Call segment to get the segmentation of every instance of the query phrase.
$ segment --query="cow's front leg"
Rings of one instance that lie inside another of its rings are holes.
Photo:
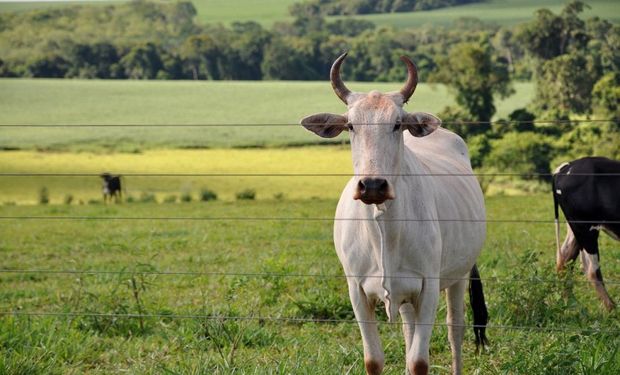
[[[410,303],[405,303],[400,306],[399,309],[403,324],[403,332],[405,340],[406,348],[406,352],[407,354],[410,350],[415,330],[415,311],[413,305]]]
[[[407,368],[410,374],[415,375],[427,375],[429,367],[429,348],[432,331],[435,321],[436,313],[440,291],[439,286],[439,279],[425,279],[423,288],[416,302],[415,321],[415,330],[411,347],[407,355]]]
[[[367,374],[374,375],[380,374],[384,366],[384,354],[381,345],[377,324],[375,317],[375,301],[371,301],[366,295],[360,285],[354,282],[349,282],[349,293],[354,313],[359,325],[363,342],[364,356],[364,361]]]
[[[447,314],[448,336],[450,342],[452,355],[452,375],[460,375],[462,372],[462,367],[461,348],[465,330],[464,323],[464,300],[465,290],[467,286],[467,280],[460,280],[446,290],[447,304]]]

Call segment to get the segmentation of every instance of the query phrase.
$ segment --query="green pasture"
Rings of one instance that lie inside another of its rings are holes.
[[[111,81],[89,80],[0,79],[0,125],[161,125],[157,127],[124,126],[72,127],[0,127],[0,147],[6,149],[83,150],[107,149],[128,152],[138,152],[144,149],[165,147],[188,148],[287,146],[326,142],[298,125],[299,120],[307,115],[319,112],[343,113],[347,109],[334,94],[328,81],[320,82],[298,82],[276,81],[265,82],[195,81]],[[407,106],[406,110],[436,112],[454,103],[453,95],[442,85],[420,84],[413,98]],[[497,117],[506,117],[512,110],[526,106],[533,96],[534,88],[532,83],[515,83],[516,94],[498,103]],[[351,89],[359,91],[393,91],[401,88],[401,83],[362,83],[350,82]],[[345,139],[344,135],[330,142],[340,143]],[[184,126],[180,125],[218,125],[214,126]],[[253,126],[268,124],[275,126]]]
[[[563,0],[490,0],[479,3],[428,11],[358,16],[355,18],[366,19],[382,26],[392,26],[401,28],[425,26],[452,26],[457,19],[471,17],[477,18],[485,22],[503,26],[512,25],[530,20],[536,10],[545,7],[556,13],[560,11],[567,1]],[[198,20],[202,23],[216,23],[229,24],[233,22],[256,21],[269,28],[274,22],[291,21],[287,8],[298,0],[236,0],[232,1],[220,0],[197,0],[193,1],[198,13]],[[118,2],[107,0],[98,1],[60,2],[0,2],[0,12],[19,11],[51,7],[63,6],[69,4],[96,5]],[[620,14],[616,0],[588,0],[591,9],[584,11],[584,17],[598,16],[614,22],[620,22]]]
[[[10,374],[102,374],[128,372],[146,374],[318,374],[364,374],[361,341],[355,323],[322,323],[321,319],[353,320],[345,284],[342,273],[332,245],[332,220],[336,199],[228,201],[158,204],[0,206],[0,254],[2,260],[0,282],[0,372]],[[554,271],[554,239],[552,223],[489,223],[487,241],[479,262],[490,313],[489,346],[486,352],[476,356],[471,329],[467,329],[463,354],[466,374],[617,374],[620,370],[620,342],[618,312],[606,313],[579,271],[560,277]],[[524,197],[493,197],[487,199],[488,219],[551,220],[552,203],[547,194]],[[378,310],[386,359],[386,374],[402,374],[404,367],[404,346],[400,326],[386,323],[384,311]],[[619,299],[620,260],[617,244],[603,235],[601,246],[603,272],[611,295]],[[431,352],[432,374],[449,374],[450,352],[444,326],[434,328]],[[61,271],[112,271],[106,274],[6,272],[11,269]],[[87,316],[21,316],[28,313],[91,313]],[[154,315],[143,319],[91,315],[97,313]],[[445,303],[441,302],[436,323],[445,322]],[[49,219],[10,219],[6,217],[45,217]],[[64,220],[68,216],[91,218],[87,220]],[[165,217],[171,219],[119,219]],[[299,323],[276,319],[302,319]]]
[[[449,27],[454,25],[456,20],[470,18],[476,18],[486,23],[501,26],[511,26],[532,20],[536,11],[541,8],[547,8],[558,15],[568,1],[562,0],[546,0],[542,1],[532,0],[490,0],[478,3],[429,11],[402,13],[379,14],[356,16],[356,18],[367,20],[381,26],[392,26],[400,28],[427,26],[442,26]],[[620,22],[620,9],[616,0],[591,0],[585,2],[592,7],[583,12],[583,17],[588,18],[597,16],[615,23]]]

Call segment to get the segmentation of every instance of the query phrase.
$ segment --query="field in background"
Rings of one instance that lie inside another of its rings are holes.
[[[393,26],[401,28],[422,26],[426,25],[435,26],[451,26],[457,18],[467,17],[477,18],[485,22],[503,26],[512,25],[530,20],[536,10],[545,7],[556,13],[560,11],[567,1],[563,0],[489,0],[481,3],[420,12],[380,14],[374,15],[356,16],[376,23],[381,26]],[[291,21],[287,8],[298,0],[236,0],[232,1],[222,0],[195,0],[194,4],[198,13],[197,18],[200,23],[219,23],[228,24],[235,22],[256,21],[269,28],[274,22]],[[16,11],[63,6],[67,4],[96,4],[114,3],[119,1],[99,0],[101,1],[59,2],[32,2],[24,3],[0,2],[0,12]],[[613,22],[620,22],[620,15],[616,0],[590,0],[586,2],[593,8],[583,12],[586,18],[596,16],[607,19]]]
[[[228,126],[208,127],[86,127],[20,128],[0,127],[0,147],[7,149],[16,148],[34,148],[50,150],[88,150],[107,149],[130,152],[157,147],[254,147],[296,145],[326,142],[297,125],[304,116],[319,112],[343,113],[346,109],[334,94],[328,82],[297,82],[275,81],[268,82],[190,81],[113,81],[88,80],[3,79],[0,83],[0,124],[61,124],[78,125],[82,124],[121,125],[151,124],[170,125],[195,124],[223,124]],[[409,111],[424,111],[437,113],[447,105],[453,104],[453,97],[443,85],[421,84],[405,109]],[[505,117],[513,110],[527,105],[533,96],[534,86],[529,83],[515,83],[516,94],[498,103],[498,117]],[[383,91],[393,91],[401,88],[401,83],[360,83],[352,82],[348,84],[352,90],[365,91],[376,89]],[[290,126],[235,126],[238,124],[274,124]],[[341,142],[346,138],[342,136],[334,142]]]
[[[547,8],[558,15],[568,0],[546,0],[542,1],[532,0],[490,0],[479,3],[420,12],[383,14],[357,16],[358,18],[367,20],[382,26],[392,26],[400,28],[427,26],[451,26],[460,18],[476,18],[486,23],[502,26],[510,26],[532,20],[536,11],[541,8]],[[592,7],[583,12],[583,19],[597,16],[616,23],[620,22],[620,12],[617,0],[586,0],[585,2]]]
[[[52,177],[48,176],[0,177],[0,204],[11,202],[22,204],[38,203],[40,189],[47,187],[51,203],[62,203],[68,195],[72,195],[74,204],[83,203],[93,200],[101,200],[101,180],[97,175],[105,171],[124,174],[138,173],[155,174],[324,174],[350,174],[352,169],[348,144],[344,147],[310,147],[286,149],[226,149],[204,150],[152,150],[137,154],[54,153],[27,151],[10,151],[0,152],[0,170],[4,173],[68,173],[95,174],[89,177]],[[124,185],[128,196],[138,199],[145,194],[154,194],[160,202],[171,195],[191,194],[194,200],[198,200],[200,190],[207,188],[215,192],[220,199],[232,201],[237,193],[247,189],[255,190],[257,199],[264,200],[283,199],[337,198],[349,177],[344,176],[320,177],[261,176],[257,177],[162,176],[154,177],[124,176]]]
[[[155,314],[154,318],[132,319],[90,316],[66,317],[6,317],[0,320],[0,366],[10,373],[46,374],[65,373],[207,373],[220,374],[261,372],[267,369],[281,373],[362,374],[364,369],[358,327],[352,323],[320,323],[311,320],[353,318],[343,277],[298,276],[303,275],[342,275],[332,244],[332,219],[336,200],[278,201],[210,202],[179,205],[141,204],[69,206],[61,205],[0,207],[0,216],[85,216],[100,220],[3,220],[0,230],[0,249],[4,269],[24,269],[118,271],[122,273],[96,274],[0,273],[0,311],[68,313]],[[542,375],[551,373],[616,374],[620,369],[620,342],[618,312],[606,313],[581,274],[562,280],[554,272],[553,224],[490,223],[485,247],[479,260],[492,326],[528,326],[532,330],[489,328],[490,346],[485,354],[476,356],[471,329],[467,329],[464,349],[465,373]],[[549,195],[524,196],[487,198],[488,219],[549,220],[552,216],[552,204]],[[386,374],[401,374],[404,367],[404,347],[400,325],[380,325],[386,354]],[[607,236],[602,236],[603,271],[611,295],[620,298],[618,249]],[[449,374],[450,354],[445,327],[435,327],[431,350],[433,374]],[[328,220],[117,220],[104,217],[176,217],[283,218],[324,218]],[[441,325],[445,320],[445,305],[442,298],[436,322]],[[152,271],[212,273],[216,274],[144,274]],[[271,321],[271,317],[310,320],[305,322]],[[382,309],[377,310],[381,320],[386,320]],[[175,318],[179,313],[197,317]],[[596,333],[584,332],[580,329],[596,329]]]

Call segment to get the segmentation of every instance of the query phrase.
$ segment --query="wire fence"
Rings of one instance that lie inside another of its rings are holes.
[[[608,335],[619,334],[620,330],[603,327],[591,328],[556,326],[497,325],[492,325],[454,324],[439,322],[430,323],[418,322],[414,323],[378,320],[336,319],[307,318],[289,317],[257,316],[232,316],[201,314],[170,314],[152,313],[148,314],[114,313],[72,312],[15,311],[0,311],[0,316],[49,317],[74,318],[81,317],[105,317],[110,318],[133,319],[158,318],[159,319],[191,319],[233,321],[247,321],[270,322],[300,324],[306,323],[349,324],[369,324],[404,325],[413,324],[417,326],[452,327],[472,328],[485,327],[489,329],[514,330],[539,331],[546,332],[570,332],[586,334],[603,333]]]
[[[441,219],[435,218],[431,219],[401,218],[364,218],[300,217],[207,217],[185,216],[78,216],[10,216],[0,216],[0,220],[49,220],[58,221],[81,220],[104,221],[120,220],[135,221],[155,220],[170,221],[174,220],[185,221],[293,221],[317,221],[328,222],[332,221],[351,222],[364,222],[369,221],[376,222],[429,222],[452,223],[507,223],[530,224],[555,224],[555,220],[541,219],[473,219],[469,218],[463,219]],[[565,220],[560,223],[603,225],[620,224],[620,221],[612,220]]]
[[[535,284],[569,284],[590,283],[590,281],[584,280],[575,280],[536,278],[492,277],[478,278],[442,277],[407,275],[401,275],[397,276],[329,274],[303,273],[280,273],[258,272],[233,272],[211,271],[164,271],[142,270],[80,270],[60,269],[56,270],[52,269],[6,269],[0,269],[0,274],[55,274],[78,275],[145,275],[168,276],[184,276],[201,277],[205,276],[216,277],[245,277],[268,278],[304,278],[327,279],[355,279],[359,278],[380,279],[405,279],[430,280],[459,281],[479,280],[485,283],[512,283]],[[620,280],[605,279],[605,284],[616,285],[620,285]]]
[[[620,177],[620,173],[555,173],[532,173],[498,172],[460,173],[442,173],[390,174],[366,174],[344,173],[159,173],[119,172],[116,174],[125,177],[476,177],[509,176],[550,177],[555,175],[570,176],[591,176]],[[64,172],[60,173],[38,172],[0,172],[0,177],[100,177],[102,173],[70,173]]]
[[[39,128],[46,127],[50,128],[57,127],[227,127],[231,126],[246,127],[297,127],[302,126],[297,122],[284,122],[278,123],[275,122],[271,123],[203,123],[185,124],[181,123],[175,124],[136,124],[125,124],[111,123],[107,124],[99,123],[93,124],[79,123],[71,124],[67,123],[61,124],[57,123],[43,124],[28,124],[24,123],[18,124],[0,124],[0,128],[21,127],[28,127]],[[483,121],[465,120],[450,120],[442,121],[442,125],[491,125],[495,124],[508,125],[526,124],[537,125],[571,125],[585,123],[591,123],[595,124],[606,123],[616,123],[618,119],[581,119],[579,120],[534,120],[530,121],[512,120]],[[358,126],[394,125],[394,123],[366,123],[355,125]]]
[[[134,220],[229,221],[320,221],[324,222],[341,221],[429,222],[485,223],[551,224],[556,220],[538,219],[492,219],[460,218],[450,219],[428,218],[400,218],[390,219],[331,217],[214,217],[168,216],[25,216],[3,215],[0,220],[54,220],[58,221],[77,220]],[[214,272],[135,270],[87,270],[49,269],[0,269],[0,274],[123,275],[192,276],[296,278],[332,279],[369,278],[428,279],[456,281],[473,279],[467,278],[454,278],[406,276],[348,275],[298,273]],[[308,323],[351,324],[375,323],[350,319],[327,319],[263,316],[229,316],[202,314],[122,314],[95,312],[61,312],[27,311],[0,311],[0,316],[73,318],[80,317],[103,317],[125,319],[142,319],[146,318],[255,321],[299,324]],[[0,124],[0,128],[99,128],[103,127],[130,128],[150,127],[154,128],[183,127],[209,128],[216,127],[299,127],[299,123],[261,123],[143,124],[81,124]],[[310,177],[374,177],[369,174],[330,173],[156,173],[124,172],[119,174],[123,176],[136,177]],[[616,123],[616,119],[597,119],[593,120],[546,120],[524,121],[443,121],[444,125],[509,125],[518,124],[557,125],[564,126],[585,123],[597,124],[606,123]],[[486,328],[493,329],[551,332],[560,332],[620,334],[620,330],[611,330],[603,327],[590,328],[555,326],[486,325]],[[533,285],[563,283],[590,283],[586,280],[572,280],[535,278],[486,277],[481,281],[499,283],[520,283]],[[384,174],[383,177],[407,176],[412,177],[474,177],[523,176],[523,173],[498,172],[469,173]],[[0,172],[0,177],[100,177],[99,173],[68,173]],[[620,224],[620,221],[598,220],[574,220],[566,222],[572,223],[600,225],[611,224]],[[600,176],[619,177],[620,173],[573,173],[572,176]],[[554,173],[527,173],[531,177],[551,177]],[[450,323],[436,323],[429,324],[417,323],[415,325],[450,326]],[[620,280],[605,280],[606,284],[619,285]],[[380,324],[404,324],[401,322],[391,322],[381,321]],[[459,325],[459,327],[477,327],[474,325]],[[364,125],[387,125],[377,123]]]

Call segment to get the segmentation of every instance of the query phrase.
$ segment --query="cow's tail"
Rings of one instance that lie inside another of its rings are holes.
[[[476,351],[478,351],[481,344],[483,349],[488,342],[486,335],[486,327],[488,320],[488,311],[486,305],[481,278],[476,265],[474,265],[470,273],[469,291],[470,303],[472,309],[474,322],[473,327],[475,337]]]
[[[558,193],[556,190],[556,173],[552,177],[552,190],[554,206],[554,221],[555,227],[556,249],[556,254],[560,254],[560,235],[559,212]]]
[[[559,212],[559,208],[558,195],[561,194],[561,191],[557,189],[557,176],[565,166],[569,165],[569,163],[563,163],[558,167],[554,170],[552,177],[552,190],[554,206],[554,222],[555,226],[556,248],[556,253],[559,258],[560,252],[560,235]]]

